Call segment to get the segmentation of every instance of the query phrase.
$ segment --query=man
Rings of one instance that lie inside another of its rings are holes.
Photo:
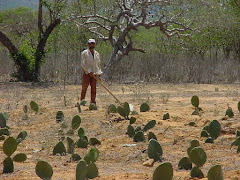
[[[95,49],[94,51],[95,45],[96,43],[94,39],[89,39],[88,42],[88,49],[84,50],[81,55],[81,59],[82,59],[81,63],[81,67],[82,67],[84,71],[82,81],[82,82],[81,101],[85,101],[86,92],[89,85],[90,83],[91,89],[91,103],[95,104],[96,106],[96,79],[93,77],[95,76],[99,77],[102,73],[100,66],[100,58],[99,54]]]

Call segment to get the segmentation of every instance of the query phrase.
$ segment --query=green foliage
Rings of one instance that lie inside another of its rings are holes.
[[[156,120],[152,120],[150,121],[144,126],[143,131],[146,131],[152,128],[156,125]]]
[[[108,107],[108,113],[117,113],[117,108],[114,104],[110,104]]]
[[[32,101],[31,100],[30,105],[31,109],[37,113],[39,110],[38,104],[36,102]]]
[[[212,166],[208,172],[207,176],[208,178],[208,180],[223,180],[224,178],[223,179],[223,174],[222,170],[221,165],[216,165]]]
[[[58,123],[63,121],[64,119],[64,115],[63,111],[58,111],[56,115],[56,122]]]
[[[145,141],[145,137],[143,131],[140,131],[136,132],[136,133],[133,138],[134,140],[134,142],[141,142]]]
[[[153,180],[172,180],[173,176],[173,168],[171,163],[167,162],[165,162],[161,163],[159,166],[158,165],[154,171],[153,176]]]
[[[192,163],[190,159],[191,158],[185,157],[184,157],[179,161],[178,166],[178,168],[181,169],[189,170],[192,169]]]
[[[151,139],[148,144],[148,151],[147,149],[148,153],[148,157],[151,159],[154,159],[154,161],[160,161],[161,159],[161,157],[163,153],[161,145],[159,144],[157,140],[153,139]]]
[[[145,112],[150,110],[150,108],[148,104],[149,103],[144,102],[146,103],[142,103],[140,107],[140,112]]]
[[[193,148],[190,152],[190,156],[189,156],[192,162],[198,167],[200,167],[204,165],[207,159],[207,156],[204,150],[200,147],[197,147]]]
[[[66,155],[66,149],[62,141],[60,141],[60,143],[59,141],[55,147],[54,147],[53,151],[53,155],[57,155],[58,154],[62,156]]]
[[[46,180],[50,180],[53,174],[53,170],[50,164],[44,161],[38,161],[36,165],[35,170],[36,173],[41,179]]]
[[[81,119],[80,116],[77,115],[73,117],[72,122],[72,129],[74,130],[78,129],[81,123]]]
[[[194,177],[199,178],[199,179],[204,178],[204,174],[203,173],[199,168],[200,167],[193,167],[190,173],[191,177],[194,178]]]
[[[8,138],[4,141],[3,147],[3,151],[6,155],[10,157],[16,150],[18,145],[17,141],[14,139],[16,138],[10,137]]]

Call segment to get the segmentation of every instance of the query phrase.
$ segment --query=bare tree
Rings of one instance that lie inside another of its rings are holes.
[[[31,62],[25,54],[19,51],[19,49],[7,35],[4,31],[7,31],[7,29],[1,28],[0,31],[0,41],[9,51],[14,61],[17,68],[17,76],[18,80],[25,81],[37,81],[39,80],[39,76],[41,63],[45,54],[45,48],[47,40],[52,32],[61,22],[59,15],[67,1],[68,0],[54,0],[50,2],[45,0],[39,0],[38,17],[38,37],[36,45],[34,45],[34,42],[26,36],[26,33],[31,33],[31,30],[22,32],[20,32],[20,35],[26,37],[30,42],[35,51],[33,55],[34,59],[34,68],[32,69],[29,67]],[[43,5],[48,9],[50,22],[48,25],[44,25],[43,20],[43,11],[42,9]]]
[[[159,28],[160,32],[164,33],[167,37],[178,36],[189,36],[185,31],[190,30],[189,25],[185,25],[181,23],[179,19],[184,14],[183,10],[175,12],[175,8],[180,8],[188,10],[180,3],[175,3],[178,1],[164,0],[111,0],[106,4],[113,4],[112,9],[109,6],[105,9],[100,8],[105,14],[96,13],[94,10],[92,14],[86,15],[75,15],[67,20],[74,20],[77,26],[86,28],[90,32],[96,35],[101,39],[105,41],[108,40],[110,43],[113,49],[111,56],[105,68],[105,75],[108,76],[110,72],[114,69],[124,56],[128,54],[133,51],[144,53],[144,49],[140,48],[134,46],[134,41],[132,37],[134,31],[138,31],[142,27],[147,29],[154,28]]]

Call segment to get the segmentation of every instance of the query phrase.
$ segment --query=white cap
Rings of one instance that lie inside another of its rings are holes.
[[[96,39],[89,39],[88,41],[89,45],[91,43],[96,43],[95,40]]]

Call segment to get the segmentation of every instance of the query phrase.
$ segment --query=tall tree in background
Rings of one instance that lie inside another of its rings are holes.
[[[90,32],[99,37],[100,39],[109,41],[113,49],[111,56],[105,68],[105,75],[109,77],[109,73],[116,67],[123,57],[133,51],[145,52],[143,48],[135,47],[132,37],[132,33],[141,29],[142,28],[150,29],[151,28],[159,28],[159,31],[163,33],[168,37],[177,36],[187,36],[186,32],[190,30],[189,26],[190,22],[188,22],[185,12],[190,12],[187,6],[181,2],[177,1],[167,0],[104,0],[97,1],[93,0],[92,1],[88,0],[88,4],[86,5],[87,13],[83,14],[82,11],[77,12],[70,20],[74,20],[79,27],[85,27]]]
[[[43,62],[43,58],[45,54],[45,48],[47,40],[55,28],[61,23],[60,14],[66,4],[67,0],[52,0],[54,1],[39,0],[38,17],[38,33],[36,43],[29,38],[31,31],[18,34],[24,36],[29,40],[32,47],[33,51],[31,56],[29,56],[18,48],[8,36],[7,33],[7,29],[1,28],[0,31],[0,41],[9,51],[14,61],[17,71],[15,74],[16,78],[21,81],[39,81],[39,75],[41,63]],[[46,7],[49,13],[49,21],[48,25],[44,25],[43,20],[43,6]]]

